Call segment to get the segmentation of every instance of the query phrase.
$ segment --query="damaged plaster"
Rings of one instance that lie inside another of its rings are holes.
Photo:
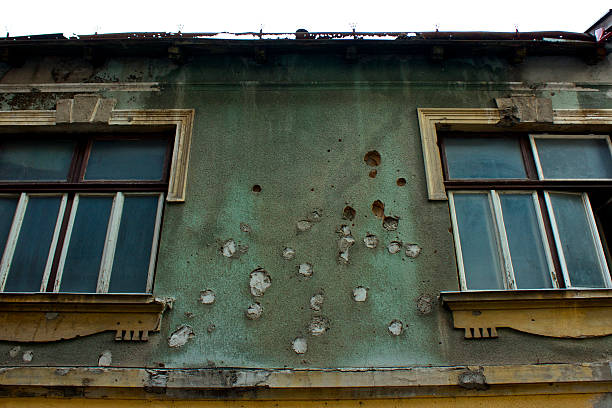
[[[416,244],[412,243],[409,243],[404,245],[405,249],[405,254],[410,258],[415,258],[419,256],[422,250],[420,246]]]
[[[366,247],[372,249],[377,247],[379,242],[378,237],[377,239],[376,235],[371,234],[367,234],[365,238],[363,240]]]
[[[401,335],[405,328],[403,323],[399,320],[395,319],[396,320],[391,321],[389,325],[388,326],[388,330],[390,334],[394,336],[398,336]]]
[[[367,288],[360,286],[359,286],[353,289],[353,300],[357,302],[364,302],[367,300],[368,290]]]
[[[245,313],[247,318],[251,320],[255,320],[260,318],[263,312],[263,307],[257,302],[255,302],[248,307]]]
[[[316,336],[320,336],[330,329],[330,322],[328,318],[320,316],[314,316],[310,322],[308,328],[311,335]]]
[[[308,348],[306,339],[298,337],[299,338],[294,339],[292,343],[292,348],[294,352],[298,354],[302,354],[306,353]]]
[[[316,311],[320,311],[324,302],[324,295],[321,293],[317,293],[310,298],[310,307],[311,309]]]
[[[254,296],[259,297],[263,296],[265,292],[271,285],[271,278],[267,271],[262,268],[258,268],[250,273],[250,279],[249,283],[250,289],[250,293]]]
[[[313,274],[313,268],[312,264],[308,263],[302,263],[297,267],[299,275],[306,277],[311,277]]]
[[[98,361],[98,365],[104,367],[106,367],[111,366],[112,362],[112,354],[110,350],[106,350],[99,356]]]
[[[342,225],[338,231],[341,235],[341,237],[338,242],[339,253],[338,254],[338,259],[339,263],[345,264],[349,264],[349,249],[355,244],[355,240],[351,234],[350,228],[346,225]]]
[[[296,252],[294,249],[287,247],[283,249],[282,256],[285,260],[290,260],[294,258],[296,254]]]
[[[200,298],[199,298],[201,303],[209,305],[214,303],[216,297],[214,291],[210,289],[206,289],[206,290],[200,292]]]
[[[191,326],[187,325],[181,325],[172,333],[168,339],[168,343],[169,347],[174,348],[178,348],[183,346],[191,339],[196,336]]]
[[[391,254],[395,254],[399,252],[401,252],[400,251],[402,247],[402,243],[398,241],[394,241],[390,242],[387,248],[389,253]]]

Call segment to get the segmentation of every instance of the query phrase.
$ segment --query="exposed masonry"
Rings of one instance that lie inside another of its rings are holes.
[[[328,318],[321,316],[314,316],[311,321],[308,328],[310,334],[314,336],[319,336],[323,335],[326,331],[330,329],[330,322]]]
[[[191,326],[187,325],[181,325],[172,333],[168,339],[168,345],[172,348],[176,348],[181,347],[187,343],[187,341],[196,336]]]
[[[306,353],[308,348],[307,346],[307,342],[305,338],[297,337],[299,338],[294,339],[292,343],[292,348],[294,352],[298,354],[302,354]]]
[[[250,273],[250,281],[249,283],[251,295],[258,297],[263,296],[265,292],[271,285],[271,278],[267,271],[262,268],[258,268]]]
[[[247,318],[251,320],[255,320],[260,318],[263,312],[263,307],[257,302],[255,302],[248,307],[245,313]]]
[[[294,258],[296,254],[296,252],[294,249],[287,247],[285,248],[284,248],[282,253],[282,257],[287,260],[290,260]]]
[[[98,365],[103,367],[107,367],[111,365],[112,363],[112,354],[110,350],[105,350],[99,357],[98,361]]]
[[[324,302],[324,295],[321,293],[317,293],[310,298],[310,307],[311,309],[316,311],[320,311]]]
[[[359,286],[353,289],[353,297],[354,301],[359,302],[364,302],[367,300],[368,290],[367,288],[360,286]]]
[[[377,239],[376,235],[371,234],[367,234],[365,238],[363,240],[366,247],[372,249],[377,247],[379,242],[378,237]]]
[[[215,295],[214,291],[210,289],[206,289],[206,290],[200,292],[200,303],[209,305],[214,303],[216,298]]]
[[[339,263],[345,264],[349,264],[349,250],[355,243],[355,239],[352,237],[350,229],[347,225],[342,225],[338,231],[341,235],[341,237],[338,242],[339,253],[338,254],[338,259]]]
[[[233,239],[229,239],[223,243],[223,245],[221,249],[222,255],[229,258],[231,257],[235,254],[237,250],[237,246],[235,241]]]
[[[410,257],[411,258],[415,258],[419,256],[422,250],[422,249],[419,245],[412,243],[408,243],[410,244],[405,244],[404,247],[406,248],[405,251],[406,256]]]
[[[388,331],[389,331],[391,335],[397,336],[401,335],[404,330],[404,325],[400,320],[394,319],[396,320],[391,321],[388,327]]]
[[[473,370],[469,369],[463,372],[459,376],[458,381],[458,385],[464,388],[468,389],[485,390],[489,388],[487,381],[482,368],[477,370]]]
[[[24,362],[31,362],[33,359],[33,350],[28,350],[24,352],[22,358]]]
[[[311,277],[313,274],[313,268],[312,264],[308,263],[302,263],[297,267],[299,275],[306,277]]]
[[[397,230],[399,223],[399,218],[390,216],[385,216],[383,220],[383,228],[388,231],[393,231]]]
[[[400,251],[402,247],[402,243],[398,241],[394,241],[390,242],[387,248],[389,253],[391,254],[395,254],[399,252],[401,252]]]

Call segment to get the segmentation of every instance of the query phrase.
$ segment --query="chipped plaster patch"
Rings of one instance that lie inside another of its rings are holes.
[[[200,292],[200,303],[205,304],[209,305],[214,303],[216,298],[214,291],[210,289],[206,289],[206,290]]]
[[[303,276],[306,277],[311,277],[313,274],[313,268],[312,264],[308,263],[303,263],[298,266],[298,273]]]
[[[407,244],[405,244],[405,248],[406,248],[405,252],[406,256],[411,257],[409,258],[414,258],[418,257],[422,250],[422,249],[419,245],[411,243]]]
[[[432,312],[434,299],[429,295],[425,294],[424,294],[420,296],[419,296],[416,301],[416,306],[418,310],[421,314],[428,314]]]
[[[309,324],[309,331],[311,335],[315,336],[319,336],[323,335],[326,331],[330,329],[330,323],[328,318],[319,316],[314,316]]]
[[[305,338],[301,338],[299,337],[295,339],[294,339],[292,343],[292,348],[295,353],[299,354],[303,354],[307,352],[307,342]]]
[[[294,258],[296,254],[296,252],[294,249],[287,247],[283,249],[282,256],[285,260],[290,260]]]
[[[33,359],[33,350],[28,350],[24,352],[22,358],[24,362],[31,362]]]
[[[352,237],[350,228],[346,225],[342,225],[337,231],[342,235],[338,243],[339,252],[338,255],[338,260],[340,263],[347,264],[349,263],[349,250],[355,243],[355,239]]]
[[[174,348],[181,347],[187,343],[187,341],[196,336],[191,326],[187,325],[181,325],[174,331],[168,339],[168,343],[169,347]]]
[[[390,242],[387,248],[389,253],[391,254],[395,254],[401,251],[402,243],[398,241],[393,241],[391,242]]]
[[[21,348],[20,346],[15,346],[10,349],[8,353],[11,358],[14,358],[18,356],[20,352]]]
[[[248,306],[246,313],[246,317],[251,320],[255,320],[260,318],[263,312],[263,307],[257,302],[256,302]]]
[[[111,365],[112,363],[112,354],[110,350],[105,350],[99,357],[98,361],[98,365],[101,366],[106,367]]]
[[[237,249],[236,242],[232,239],[226,240],[223,244],[221,251],[223,255],[224,256],[230,258],[236,253]]]
[[[320,311],[324,302],[324,297],[322,293],[317,293],[310,298],[310,307],[311,309],[316,311]]]
[[[377,239],[376,235],[371,234],[367,234],[363,241],[366,247],[372,249],[377,247],[379,242],[378,237]]]
[[[393,231],[397,230],[399,223],[399,218],[389,216],[385,216],[383,220],[383,228],[388,231]]]
[[[367,288],[360,286],[353,289],[353,300],[357,302],[365,302],[367,298],[368,290]]]
[[[391,321],[388,327],[388,330],[392,335],[397,336],[401,335],[404,329],[404,325],[400,320],[394,319],[396,320]]]
[[[240,230],[245,233],[250,233],[252,230],[251,226],[246,223],[242,222],[240,224]]]
[[[298,231],[303,232],[310,230],[312,227],[312,222],[307,220],[301,220],[297,222],[296,225]]]
[[[252,295],[258,297],[263,296],[265,291],[271,286],[271,279],[267,271],[259,267],[250,273],[250,281],[249,283],[250,287],[250,291]]]

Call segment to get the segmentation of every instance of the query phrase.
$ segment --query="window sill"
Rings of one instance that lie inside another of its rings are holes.
[[[465,338],[472,339],[498,337],[497,328],[506,327],[536,335],[561,338],[585,338],[612,335],[612,289],[554,289],[550,290],[479,291],[469,292],[441,292],[442,303],[452,312],[454,327],[465,330]]]
[[[1,293],[0,298],[0,340],[22,342],[46,342],[67,339],[109,331],[115,331],[115,340],[137,340],[146,341],[150,331],[159,331],[162,314],[170,302],[154,298],[150,295],[98,294],[70,294],[48,293],[20,294]]]

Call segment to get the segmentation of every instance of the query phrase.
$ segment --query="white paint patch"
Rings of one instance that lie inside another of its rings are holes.
[[[391,254],[395,254],[401,251],[402,243],[398,241],[393,241],[391,242],[390,242],[387,248],[389,253]]]
[[[364,239],[365,246],[372,249],[377,247],[379,242],[378,237],[377,239],[376,235],[370,234],[368,234]]]
[[[263,307],[257,302],[255,302],[248,307],[246,313],[247,318],[251,320],[255,320],[260,318],[263,312]]]
[[[399,320],[394,320],[389,324],[388,329],[391,334],[395,336],[398,336],[403,333],[404,327],[403,323]]]
[[[298,273],[301,275],[305,277],[311,277],[313,273],[313,266],[309,263],[303,263],[298,266]]]
[[[32,350],[28,350],[24,352],[22,358],[24,362],[31,362],[33,359],[33,352]]]
[[[303,232],[310,230],[312,227],[312,222],[307,220],[299,220],[296,225],[298,230],[298,231]]]
[[[367,288],[365,288],[360,286],[353,289],[353,297],[354,301],[359,302],[365,302],[367,298],[368,291]]]
[[[420,246],[419,245],[410,243],[405,245],[406,250],[405,251],[406,256],[411,257],[409,258],[414,258],[418,257],[422,250]]]
[[[293,340],[292,344],[292,348],[296,354],[303,354],[307,352],[307,342],[305,338],[297,338]]]
[[[320,336],[324,334],[330,328],[330,324],[328,318],[315,316],[309,324],[309,331],[311,335],[316,336]]]
[[[271,286],[271,279],[268,273],[262,268],[258,268],[250,273],[250,291],[252,295],[258,297],[263,296],[265,291]]]
[[[316,311],[320,311],[324,302],[324,295],[319,293],[312,296],[310,300],[310,307],[311,309]]]
[[[191,338],[195,337],[192,327],[188,325],[181,325],[172,333],[168,340],[168,343],[171,348],[177,348],[182,346],[186,344]]]
[[[290,260],[294,258],[296,254],[296,252],[294,249],[287,247],[285,247],[282,253],[282,257],[287,260]]]
[[[236,252],[237,248],[236,243],[233,239],[228,239],[230,240],[225,241],[222,247],[222,252],[223,256],[228,257],[228,258],[233,256]]]
[[[200,294],[200,302],[203,304],[207,304],[209,305],[214,303],[216,297],[214,291],[210,289],[206,289],[208,290],[201,291]]]
[[[15,346],[9,350],[9,355],[12,359],[13,358],[17,357],[21,349],[21,347],[19,346]]]
[[[99,356],[98,365],[100,366],[107,367],[105,366],[110,366],[112,363],[112,354],[110,350],[106,350]]]

